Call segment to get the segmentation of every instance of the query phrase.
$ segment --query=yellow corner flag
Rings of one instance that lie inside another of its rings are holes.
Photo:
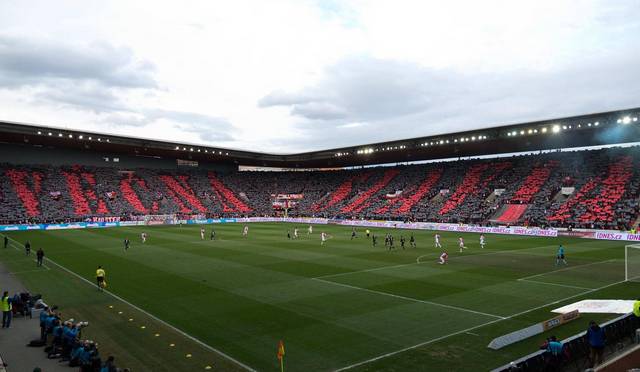
[[[285,353],[284,344],[282,340],[279,341],[279,342],[277,354],[277,358],[279,359],[281,368],[281,372],[285,371],[284,370],[283,365],[283,361]]]

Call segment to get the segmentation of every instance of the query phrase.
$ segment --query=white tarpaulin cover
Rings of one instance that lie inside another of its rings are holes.
[[[555,313],[566,313],[575,310],[579,310],[580,313],[606,313],[625,314],[633,311],[634,300],[583,300],[551,311]]]

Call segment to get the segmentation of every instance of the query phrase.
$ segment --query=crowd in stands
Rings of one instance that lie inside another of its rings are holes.
[[[40,338],[30,342],[27,346],[34,347],[42,347],[48,359],[59,359],[59,363],[65,363],[69,366],[79,368],[81,372],[126,372],[129,370],[116,368],[114,356],[109,356],[105,359],[100,355],[97,342],[82,338],[82,330],[90,324],[88,322],[76,321],[72,319],[64,320],[63,316],[57,306],[49,307],[44,303],[39,295],[32,296],[28,293],[16,293],[11,296],[6,290],[0,299],[2,306],[3,317],[2,328],[11,328],[12,318],[18,315],[31,318],[34,312],[39,310]]]
[[[288,210],[289,216],[310,216],[347,219],[362,218],[481,224],[504,223],[519,225],[627,230],[637,225],[640,210],[638,202],[640,187],[640,151],[636,148],[612,148],[591,151],[565,152],[475,160],[456,161],[389,167],[307,172],[243,172],[219,173],[196,169],[157,170],[78,166],[61,167],[0,165],[0,223],[36,222],[43,223],[78,221],[101,216],[115,216],[126,220],[136,216],[152,214],[195,214],[212,217],[266,216],[275,214],[273,194],[302,194],[303,198],[296,201],[296,206]],[[510,210],[510,205],[522,205]]]

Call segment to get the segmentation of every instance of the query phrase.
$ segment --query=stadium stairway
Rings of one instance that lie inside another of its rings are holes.
[[[29,217],[37,217],[40,213],[38,199],[35,192],[28,186],[26,181],[27,177],[27,172],[25,171],[14,169],[10,169],[6,171],[6,173],[10,180],[15,191],[22,203]],[[37,185],[41,185],[41,177],[37,177]]]
[[[62,171],[65,178],[68,190],[72,200],[74,208],[74,212],[76,216],[81,216],[88,215],[92,214],[89,204],[85,196],[81,186],[79,177],[76,173],[69,171]]]
[[[550,221],[557,221],[563,223],[567,219],[571,217],[574,206],[581,203],[588,195],[598,184],[600,181],[598,177],[595,177],[586,182],[573,196],[568,198],[556,211],[547,218]]]
[[[252,210],[243,202],[229,189],[223,184],[213,172],[209,172],[208,176],[210,180],[211,187],[216,193],[224,205],[223,211],[227,212],[234,212],[247,213]],[[230,208],[229,203],[234,206],[234,208]],[[228,203],[224,203],[223,200],[227,201]]]
[[[417,190],[412,194],[406,198],[402,200],[402,204],[393,212],[395,215],[399,215],[407,213],[411,210],[414,205],[422,200],[431,190],[436,183],[440,178],[442,174],[442,169],[437,169],[430,172],[427,176],[421,183]]]
[[[169,191],[169,193],[176,201],[182,211],[189,210],[178,196],[180,196],[185,200],[197,211],[201,213],[205,213],[206,209],[188,184],[188,177],[184,175],[179,175],[174,178],[174,177],[167,175],[161,175],[160,178],[164,183]]]
[[[368,189],[360,194],[350,203],[341,209],[342,214],[343,213],[359,212],[369,205],[364,203],[380,190],[384,188],[391,180],[399,174],[399,171],[396,169],[389,169],[384,172],[383,178],[375,183]]]
[[[632,175],[631,169],[632,165],[632,161],[631,157],[624,157],[609,165],[607,178],[603,179],[599,192],[596,196],[583,201],[586,211],[578,217],[579,221],[584,222],[598,221],[607,222],[613,221],[614,217],[614,206],[622,197],[626,190],[626,185]]]
[[[124,178],[120,182],[120,190],[123,197],[134,209],[136,212],[146,214],[147,210],[140,200],[138,196],[134,190],[131,185],[131,178],[128,179]]]
[[[443,216],[453,210],[462,203],[469,194],[475,191],[480,181],[482,175],[489,165],[485,163],[483,163],[472,166],[465,176],[461,184],[457,188],[455,192],[447,199],[438,213]]]
[[[527,204],[508,204],[499,217],[495,219],[497,223],[508,224],[513,224],[518,221],[525,212],[529,205]]]
[[[350,194],[353,187],[353,183],[357,176],[354,176],[345,181],[327,198],[327,202],[323,206],[320,204],[315,204],[312,206],[312,210],[315,211],[325,210],[330,207],[340,202],[346,198]]]
[[[96,185],[95,174],[88,172],[81,172],[81,179],[88,185],[85,189],[85,193],[88,200],[93,211],[94,209],[97,214],[105,215],[110,213],[104,200],[97,195],[95,191]]]
[[[550,162],[538,167],[534,168],[529,176],[524,181],[511,199],[512,202],[521,203],[529,203],[534,196],[538,193],[543,185],[548,179],[552,170],[557,164],[556,162]]]

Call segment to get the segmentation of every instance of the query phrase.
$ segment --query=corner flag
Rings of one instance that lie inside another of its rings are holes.
[[[280,340],[279,343],[277,354],[277,358],[279,359],[281,368],[281,372],[285,371],[284,370],[283,365],[283,361],[285,353],[284,345],[282,340]]]

